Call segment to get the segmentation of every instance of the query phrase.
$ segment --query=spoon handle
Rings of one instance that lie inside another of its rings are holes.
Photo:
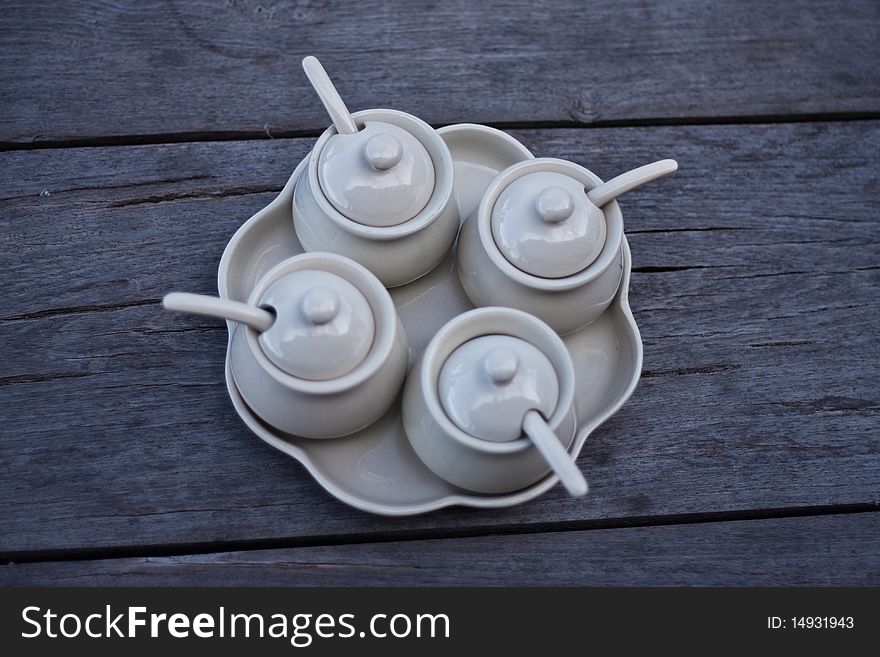
[[[587,193],[588,197],[597,207],[601,207],[624,193],[651,181],[669,174],[677,170],[678,166],[677,161],[670,159],[665,159],[642,166],[627,172],[601,184]]]
[[[525,416],[523,423],[523,430],[529,437],[565,487],[572,496],[579,497],[585,495],[588,491],[588,485],[583,475],[556,435],[550,428],[541,414],[531,409]]]
[[[353,134],[359,132],[357,127],[341,97],[318,59],[313,56],[306,56],[302,62],[303,68],[311,84],[318,95],[330,117],[339,134]]]
[[[166,295],[163,300],[163,306],[167,309],[187,313],[221,318],[240,322],[260,332],[267,330],[274,322],[274,315],[269,311],[244,303],[212,296],[188,293],[174,292]]]

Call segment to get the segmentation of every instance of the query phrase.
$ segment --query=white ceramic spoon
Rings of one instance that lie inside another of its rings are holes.
[[[544,418],[539,412],[533,410],[526,413],[523,422],[523,431],[530,438],[568,492],[573,496],[578,497],[584,496],[588,491],[588,485],[583,475],[576,465],[571,455],[563,446]]]
[[[339,134],[356,134],[359,130],[346,106],[319,60],[313,56],[306,56],[302,62],[303,68],[311,84],[322,102]]]
[[[174,292],[166,295],[163,300],[163,306],[167,309],[187,313],[220,318],[236,321],[251,327],[258,331],[263,332],[267,330],[273,325],[275,318],[271,312],[248,304],[212,296],[188,293]]]
[[[677,170],[678,166],[677,161],[670,159],[665,159],[642,166],[615,177],[589,191],[586,195],[597,207],[601,207],[623,194],[646,183],[669,174]]]

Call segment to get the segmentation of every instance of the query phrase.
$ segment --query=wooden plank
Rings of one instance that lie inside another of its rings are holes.
[[[525,0],[391,4],[377,0],[321,2],[138,2],[77,0],[52,4],[10,0],[3,3],[4,28],[0,32],[0,117],[0,142],[9,146],[63,140],[189,139],[201,136],[263,136],[322,129],[329,123],[298,65],[306,53],[320,56],[353,109],[391,106],[417,114],[432,123],[475,122],[587,124],[698,118],[877,112],[880,108],[880,41],[875,37],[880,8],[874,0],[802,0],[770,4],[757,0],[726,3],[704,0],[655,3],[627,0],[532,2]]]
[[[0,318],[92,306],[120,305],[159,297],[173,287],[190,283],[196,291],[213,291],[222,248],[241,223],[269,202],[313,143],[311,138],[261,142],[195,143],[117,148],[62,149],[43,152],[15,152],[0,154],[0,181],[4,186],[0,204],[4,253],[0,253],[0,274],[18,284],[0,296]],[[606,178],[653,159],[676,156],[682,167],[674,176],[628,195],[622,205],[637,268],[725,267],[730,275],[797,272],[824,258],[836,272],[876,265],[870,243],[876,239],[876,145],[880,140],[880,123],[870,122],[756,126],[710,126],[615,129],[514,131],[536,154],[561,157],[584,164]]]
[[[863,586],[880,584],[880,513],[855,514],[531,534],[230,552],[193,555],[0,565],[0,585],[196,586],[472,586],[477,585],[538,586],[642,585],[681,586]]]
[[[213,322],[163,313],[152,302],[171,288],[212,292],[222,245],[243,220],[267,202],[312,140],[24,151],[0,155],[0,176],[6,194],[0,215],[0,279],[6,283],[0,299],[0,454],[0,496],[7,503],[0,524],[0,550],[13,559],[16,552],[319,537],[393,537],[427,532],[790,507],[874,504],[880,480],[877,380],[878,297],[877,122],[532,131],[516,133],[539,154],[573,157],[606,177],[654,158],[673,155],[683,163],[679,174],[630,195],[622,204],[636,264],[631,300],[646,346],[644,379],[623,411],[595,434],[579,460],[594,486],[588,500],[570,500],[558,489],[521,508],[488,512],[451,510],[410,519],[381,519],[347,508],[322,491],[298,464],[252,437],[235,416],[222,384],[225,331]]]

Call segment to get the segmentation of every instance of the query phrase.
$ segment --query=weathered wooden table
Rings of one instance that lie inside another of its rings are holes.
[[[560,2],[321,3],[232,0],[218,1],[3,3],[0,31],[0,282],[0,501],[0,583],[129,584],[880,584],[880,380],[878,315],[880,271],[880,4],[874,1],[716,2],[712,0]],[[433,123],[484,122],[509,130],[539,155],[569,158],[606,177],[662,156],[679,159],[680,173],[628,195],[622,202],[634,263],[631,303],[646,345],[642,382],[623,410],[591,437],[578,461],[593,485],[590,497],[573,501],[558,487],[523,507],[488,511],[454,509],[411,518],[380,518],[349,508],[326,494],[297,462],[257,440],[236,416],[223,386],[224,325],[162,312],[157,301],[172,288],[213,294],[220,253],[237,226],[272,199],[328,121],[298,64],[306,53],[320,56],[353,109],[392,105]]]

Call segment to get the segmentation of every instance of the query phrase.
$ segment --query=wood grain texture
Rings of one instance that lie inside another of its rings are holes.
[[[628,195],[622,204],[635,265],[630,299],[645,342],[644,380],[623,410],[590,439],[579,461],[593,485],[590,498],[575,501],[556,489],[528,505],[501,511],[450,510],[409,519],[380,519],[346,507],[322,491],[299,464],[252,437],[235,415],[222,384],[225,329],[209,320],[163,313],[155,302],[172,288],[212,294],[222,247],[237,227],[272,198],[313,142],[308,139],[23,151],[0,154],[0,281],[0,416],[0,497],[6,502],[0,522],[0,551],[10,558],[34,551],[291,539],[400,538],[433,532],[474,531],[786,507],[877,504],[880,487],[877,311],[880,276],[877,182],[880,123],[851,122],[778,125],[673,127],[516,132],[537,154],[571,158],[607,177],[655,158],[675,156],[683,166],[676,175]]]
[[[320,56],[352,109],[394,106],[435,123],[474,122],[584,124],[751,116],[880,112],[880,40],[876,37],[880,6],[873,0],[796,0],[789,2],[685,0],[665,4],[628,0],[530,2],[526,0],[417,2],[332,2],[243,0],[184,2],[180,0],[34,2],[5,0],[0,31],[0,143],[8,146],[75,140],[193,139],[207,135],[256,137],[322,129],[329,123],[299,66],[304,54]]]
[[[533,534],[234,552],[177,556],[24,564],[0,566],[0,585],[201,586],[465,586],[482,585],[533,586],[644,585],[665,586],[758,585],[867,586],[880,584],[880,513],[863,513],[855,514]]]

